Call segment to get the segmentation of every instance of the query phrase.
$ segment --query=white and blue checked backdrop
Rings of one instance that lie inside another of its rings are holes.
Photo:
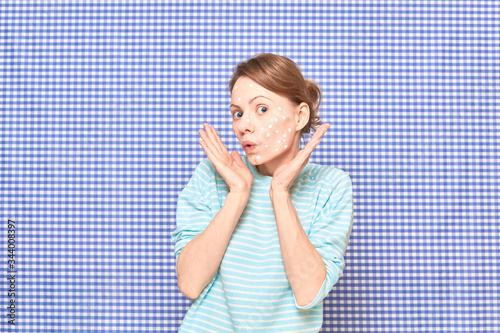
[[[353,179],[355,220],[343,275],[324,302],[324,332],[500,332],[499,160],[500,10],[499,1],[425,1],[253,2],[125,3],[72,2],[33,3],[13,1],[1,3],[1,171],[2,217],[0,243],[2,267],[0,331],[37,332],[176,332],[191,302],[177,290],[173,247],[169,238],[175,227],[176,198],[205,154],[198,143],[198,131],[206,121],[215,127],[228,147],[244,154],[232,133],[227,84],[235,64],[259,52],[279,53],[296,61],[306,77],[315,80],[323,89],[322,120],[332,125],[310,160],[344,169]],[[15,220],[16,327],[8,324],[8,245],[7,220]]]

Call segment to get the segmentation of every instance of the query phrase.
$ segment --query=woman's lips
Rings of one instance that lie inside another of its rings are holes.
[[[242,144],[243,149],[247,152],[251,152],[251,151],[255,150],[255,149],[257,145],[256,143],[249,141],[243,141]]]

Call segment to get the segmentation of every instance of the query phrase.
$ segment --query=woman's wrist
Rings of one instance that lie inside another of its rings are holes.
[[[228,196],[238,197],[240,198],[244,198],[248,199],[250,197],[251,189],[243,188],[239,188],[237,189],[230,189],[228,193]]]
[[[289,197],[290,195],[289,190],[287,189],[282,188],[276,189],[272,187],[271,187],[269,191],[270,199],[273,200],[273,198],[279,199],[281,198],[285,199]]]

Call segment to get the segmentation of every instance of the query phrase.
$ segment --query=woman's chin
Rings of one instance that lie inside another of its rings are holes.
[[[255,166],[263,164],[262,163],[260,155],[252,154],[249,157],[248,153],[247,156],[249,163]]]

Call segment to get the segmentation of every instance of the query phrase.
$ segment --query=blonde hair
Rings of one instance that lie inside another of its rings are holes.
[[[238,64],[229,83],[229,92],[231,93],[235,83],[240,77],[245,76],[252,80],[263,87],[279,95],[284,96],[297,105],[304,102],[309,106],[310,114],[308,122],[301,131],[301,138],[305,134],[310,134],[311,128],[315,130],[322,124],[318,113],[322,95],[319,86],[312,81],[304,78],[298,65],[292,60],[286,57],[270,53],[261,53]]]

